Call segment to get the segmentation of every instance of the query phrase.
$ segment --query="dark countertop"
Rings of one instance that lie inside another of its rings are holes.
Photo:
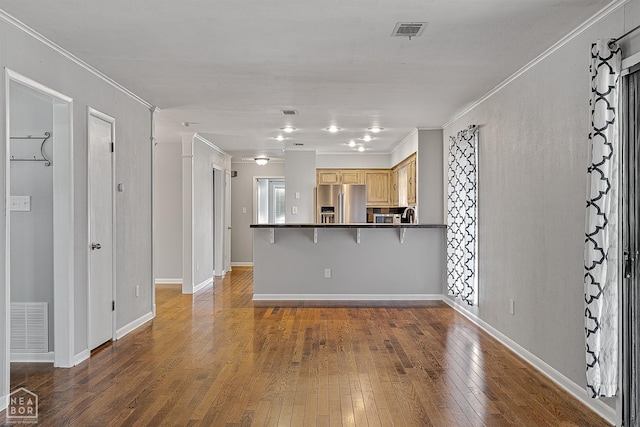
[[[298,224],[292,223],[290,224],[251,224],[249,228],[344,228],[348,229],[367,228],[401,229],[420,228],[439,228],[446,229],[448,225],[440,224],[425,224],[417,223],[419,224],[404,223],[396,224],[368,223],[338,224],[334,223],[329,224],[301,223]]]

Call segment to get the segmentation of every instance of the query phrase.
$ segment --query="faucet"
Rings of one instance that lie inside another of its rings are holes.
[[[417,213],[417,208],[415,207],[407,207],[404,211],[402,215],[402,218],[407,218],[408,216],[408,212],[411,211],[411,220],[408,222],[413,223],[414,223],[416,219]]]

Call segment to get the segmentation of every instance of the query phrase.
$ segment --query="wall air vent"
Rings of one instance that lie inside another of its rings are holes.
[[[297,115],[297,111],[295,110],[281,110],[282,114],[286,116],[292,116]]]
[[[413,37],[417,37],[421,35],[423,31],[427,24],[426,22],[398,22],[395,27],[392,33],[392,36],[401,37],[407,37],[410,39]]]

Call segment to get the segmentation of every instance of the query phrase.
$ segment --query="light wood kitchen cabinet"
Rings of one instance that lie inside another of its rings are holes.
[[[341,170],[341,176],[342,184],[364,184],[363,170]]]
[[[407,180],[408,181],[407,196],[408,205],[412,206],[416,206],[416,158],[415,154],[410,157],[408,165]]]
[[[373,206],[378,207],[389,206],[390,202],[390,169],[378,170],[372,169],[364,171],[364,176],[367,194],[367,206]]]
[[[390,206],[399,206],[398,201],[399,201],[398,184],[398,170],[395,166],[390,173]]]
[[[317,172],[317,185],[328,184],[341,184],[341,177],[340,170],[318,169]]]
[[[364,179],[363,170],[355,169],[317,169],[317,185],[328,184],[364,184]]]

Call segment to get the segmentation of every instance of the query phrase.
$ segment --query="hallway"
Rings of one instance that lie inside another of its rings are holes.
[[[269,303],[252,301],[252,269],[236,267],[223,278],[217,278],[214,285],[193,296],[180,294],[180,286],[157,285],[157,318],[124,338],[95,352],[89,360],[72,369],[54,369],[48,364],[12,364],[11,388],[25,387],[39,395],[39,425],[104,426],[108,425],[297,426],[384,426],[539,426],[543,425],[590,426],[607,424],[453,309],[441,302],[389,303]]]

